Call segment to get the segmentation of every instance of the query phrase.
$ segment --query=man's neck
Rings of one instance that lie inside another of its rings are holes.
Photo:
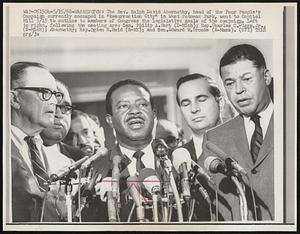
[[[132,141],[128,142],[118,141],[121,146],[128,149],[133,150],[141,150],[143,149],[150,144],[152,139],[150,139],[146,141]]]
[[[32,128],[27,125],[29,124],[26,124],[19,120],[19,121],[16,119],[14,119],[12,117],[11,124],[14,126],[22,130],[26,135],[30,136],[34,136],[39,134],[43,129],[41,128]]]

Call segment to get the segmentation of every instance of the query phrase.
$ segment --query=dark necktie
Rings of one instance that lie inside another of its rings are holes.
[[[251,116],[251,120],[255,123],[255,129],[251,139],[251,152],[253,163],[255,163],[257,159],[259,152],[260,149],[263,141],[263,136],[262,129],[260,125],[260,119],[259,121],[260,116],[256,115],[252,115],[254,116]]]
[[[41,160],[41,156],[39,151],[37,147],[33,138],[33,137],[28,136],[24,138],[27,143],[30,151],[31,161],[33,172],[37,180],[41,191],[45,192],[47,188],[47,182],[49,179],[49,177],[43,164]]]
[[[141,169],[145,168],[145,166],[142,161],[141,159],[144,154],[145,153],[139,150],[135,152],[133,156],[135,159],[136,157],[136,171],[139,172],[140,172]]]

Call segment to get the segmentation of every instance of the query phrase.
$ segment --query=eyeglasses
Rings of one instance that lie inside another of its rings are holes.
[[[69,104],[61,105],[58,104],[57,103],[56,108],[60,108],[60,109],[63,115],[64,114],[70,114],[75,107],[76,106],[68,105]]]
[[[29,90],[38,92],[42,93],[42,99],[45,101],[47,101],[51,99],[52,95],[56,95],[55,96],[58,102],[62,101],[64,94],[60,92],[54,91],[51,90],[47,88],[31,87],[19,87],[14,89],[15,90]]]

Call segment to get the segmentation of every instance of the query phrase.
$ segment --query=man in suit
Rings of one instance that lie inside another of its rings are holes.
[[[53,125],[56,106],[57,103],[62,100],[63,95],[61,92],[57,92],[55,80],[51,73],[42,64],[30,62],[19,62],[11,65],[11,89],[10,93],[11,113],[11,164],[12,186],[12,222],[23,222],[58,221],[58,216],[55,205],[49,197],[52,194],[47,194],[48,189],[45,182],[49,179],[46,169],[46,159],[43,153],[42,140],[39,135],[42,130]]]
[[[153,101],[152,96],[148,88],[142,83],[135,80],[130,79],[119,81],[111,86],[106,96],[106,108],[107,112],[106,121],[115,131],[116,137],[118,143],[109,151],[108,155],[94,162],[93,167],[102,176],[103,180],[110,183],[112,174],[113,162],[115,156],[120,156],[121,160],[120,165],[120,180],[119,182],[121,198],[120,221],[126,222],[129,218],[129,212],[133,205],[133,200],[125,201],[128,194],[126,179],[130,176],[138,176],[141,168],[149,168],[154,169],[157,173],[160,180],[164,174],[164,170],[160,164],[160,160],[155,151],[156,144],[153,138],[152,132],[156,115],[153,105]],[[105,182],[101,182],[96,185],[96,191],[102,198],[105,193]],[[147,209],[145,218],[151,220],[152,218],[151,210]],[[102,220],[107,221],[107,215],[102,210]],[[136,220],[134,211],[130,221]]]
[[[220,62],[220,74],[224,84],[227,95],[232,104],[239,113],[237,117],[207,132],[204,138],[204,153],[205,157],[213,155],[218,156],[215,149],[206,145],[207,141],[211,142],[240,164],[246,171],[249,177],[239,176],[245,184],[247,204],[249,209],[248,216],[249,220],[274,220],[274,149],[273,108],[269,87],[272,77],[268,69],[263,55],[256,47],[246,44],[242,44],[233,47],[225,53]],[[239,201],[235,186],[229,178],[221,174],[216,174],[216,178],[220,191],[226,198],[231,208],[220,207],[226,220],[241,220],[239,209]]]
[[[220,90],[218,88],[211,78],[202,74],[194,73],[182,77],[178,80],[176,85],[177,89],[177,94],[176,98],[182,114],[185,120],[192,132],[192,139],[182,146],[188,150],[191,156],[192,160],[199,164],[200,166],[204,167],[204,158],[202,154],[202,146],[204,133],[209,129],[216,126],[220,122],[221,96]],[[195,213],[193,219],[195,221],[208,221],[212,219],[209,214],[210,209],[207,203],[203,198],[201,194],[196,193],[194,197],[197,198],[197,209],[195,209]],[[211,192],[211,199],[215,198],[213,189],[209,187],[205,180],[200,182],[205,188]]]
[[[55,114],[54,123],[51,127],[44,129],[40,134],[43,140],[43,144],[47,147],[44,148],[49,152],[48,161],[51,173],[53,173],[57,171],[67,165],[82,158],[85,154],[80,150],[72,146],[66,144],[62,142],[66,136],[70,128],[71,124],[71,115],[73,108],[69,92],[67,86],[60,81],[56,80],[57,88],[59,92],[63,93],[63,98],[61,102],[56,106],[56,110]]]

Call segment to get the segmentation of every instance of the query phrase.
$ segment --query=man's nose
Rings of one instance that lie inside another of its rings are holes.
[[[62,112],[60,107],[56,105],[55,117],[61,119],[63,116]]]
[[[242,81],[239,81],[239,79],[236,83],[235,88],[236,94],[240,94],[244,92],[245,90],[244,85],[243,87]]]
[[[191,104],[191,111],[192,113],[196,113],[196,112],[200,111],[200,105],[196,102],[192,103]]]
[[[131,105],[129,112],[129,113],[134,114],[136,114],[141,112],[138,106],[136,105]]]
[[[87,137],[88,136],[81,135],[83,134],[78,134],[77,139],[78,137],[78,143],[77,141],[78,145],[84,144],[82,145],[84,145],[88,143],[89,141]]]

